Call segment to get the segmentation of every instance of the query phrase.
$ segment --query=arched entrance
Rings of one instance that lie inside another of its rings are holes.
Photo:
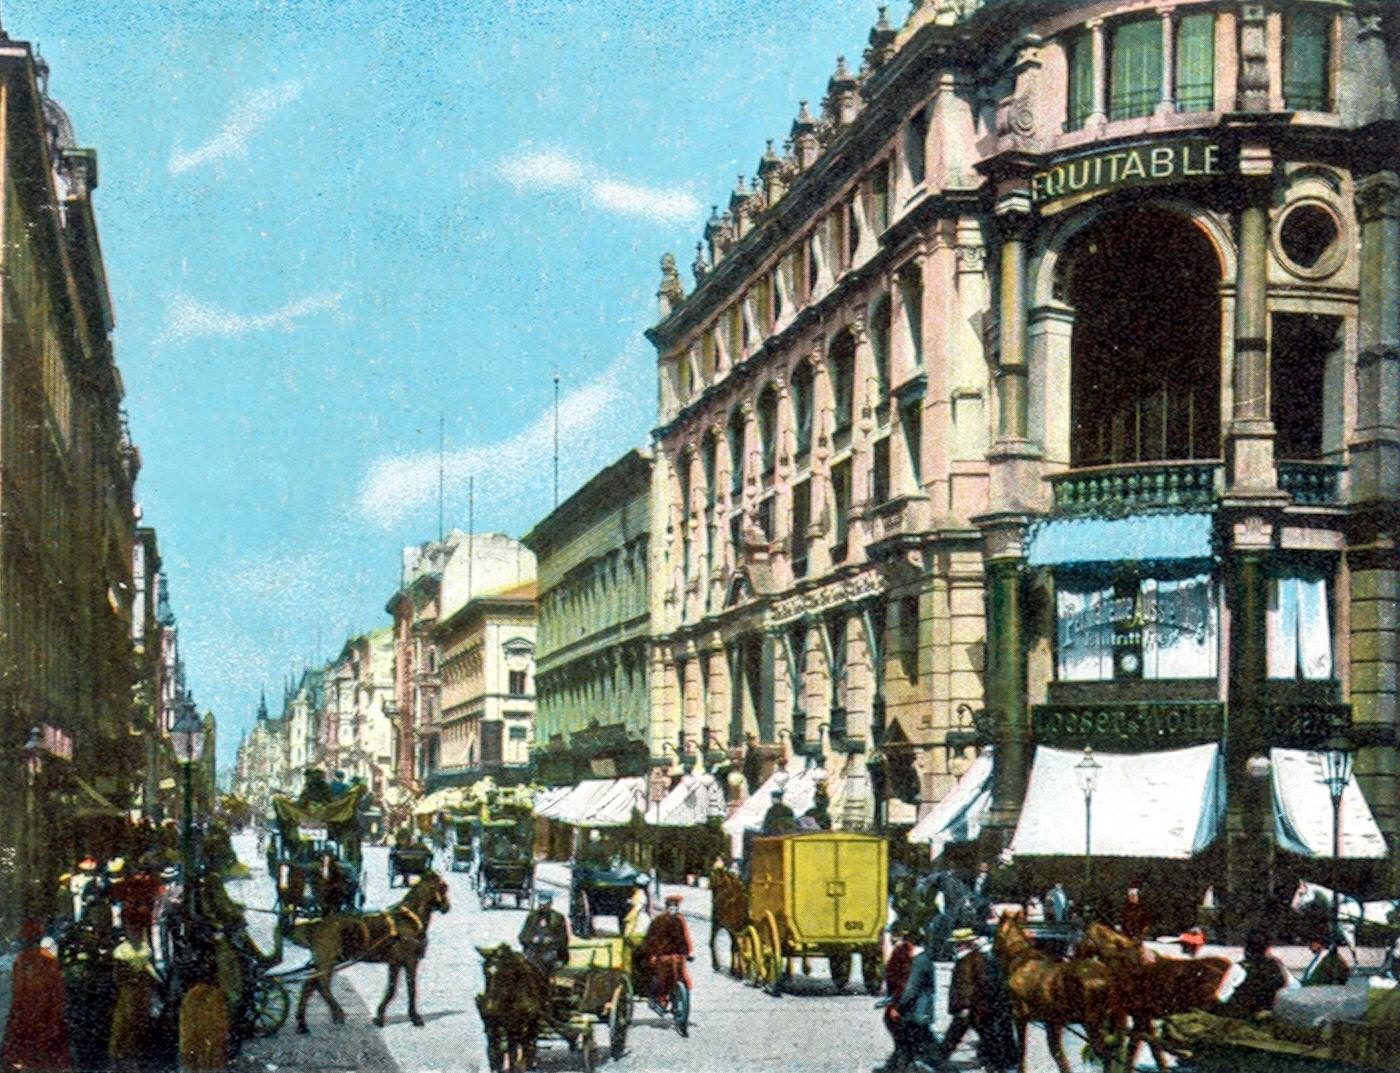
[[[1217,458],[1220,453],[1220,261],[1207,235],[1189,220],[1162,209],[1142,208],[1119,211],[1076,236],[1064,262],[1063,292],[1075,314],[1072,340],[1070,465],[1077,467],[1167,460]]]

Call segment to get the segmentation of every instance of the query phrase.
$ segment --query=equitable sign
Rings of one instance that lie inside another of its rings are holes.
[[[1202,140],[1188,140],[1175,142],[1113,149],[1062,162],[1034,175],[1031,188],[1033,202],[1038,204],[1062,197],[1095,193],[1144,182],[1166,182],[1215,177],[1222,174],[1220,145]]]

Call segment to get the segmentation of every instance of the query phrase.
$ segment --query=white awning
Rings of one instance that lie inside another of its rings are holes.
[[[605,779],[583,780],[571,788],[569,792],[551,804],[545,816],[564,823],[578,825],[581,817],[585,815],[600,802],[613,785],[615,780]]]
[[[466,792],[460,788],[450,787],[437,790],[423,798],[413,807],[413,814],[419,816],[428,815],[441,811],[457,809],[463,806]]]
[[[537,794],[533,802],[533,810],[537,816],[548,818],[552,815],[550,810],[573,790],[574,786],[559,786],[544,789]]]
[[[993,756],[990,747],[977,757],[952,788],[912,829],[907,836],[909,843],[929,843],[931,857],[937,857],[948,843],[974,841],[978,836],[992,799]]]
[[[772,793],[776,790],[783,789],[785,803],[793,812],[795,816],[800,816],[812,806],[818,782],[814,772],[825,769],[808,768],[792,773],[783,770],[775,771],[723,824],[724,830],[733,837],[740,836],[746,830],[758,831],[762,829],[763,820],[772,803]]]
[[[634,812],[644,812],[647,802],[647,781],[644,777],[634,776],[610,780],[607,789],[586,808],[578,813],[578,818],[569,822],[585,827],[615,827],[625,825],[631,821]]]
[[[1291,749],[1270,749],[1276,839],[1280,847],[1303,856],[1325,858],[1332,856],[1333,836],[1333,815],[1331,797],[1322,776],[1323,762],[1320,753]],[[1344,790],[1341,801],[1341,850],[1343,858],[1380,859],[1387,857],[1387,846],[1353,773]]]
[[[1186,859],[1208,846],[1217,835],[1224,805],[1224,788],[1217,743],[1180,749],[1132,754],[1094,753],[1101,768],[1092,801],[1091,853],[1098,856]],[[1029,856],[1079,856],[1085,853],[1085,801],[1074,769],[1083,757],[1082,751],[1051,748],[1038,745],[1020,817],[1010,848],[1014,854]]]
[[[706,773],[697,775],[685,774],[655,808],[648,808],[646,815],[647,822],[658,826],[681,827],[701,825],[711,818],[723,818],[727,811],[723,789],[713,775]]]

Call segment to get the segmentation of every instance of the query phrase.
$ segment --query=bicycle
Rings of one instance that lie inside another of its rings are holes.
[[[649,1004],[659,1015],[671,1017],[679,1034],[684,1038],[688,1036],[690,1004],[690,988],[687,981],[686,962],[694,959],[680,954],[653,955],[650,961],[654,982]],[[658,993],[664,996],[660,1001],[654,996]]]

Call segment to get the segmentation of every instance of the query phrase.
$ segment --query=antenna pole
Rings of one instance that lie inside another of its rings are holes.
[[[559,500],[559,413],[560,379],[558,364],[556,363],[553,381],[554,389],[554,416],[553,439],[553,506],[557,508]]]

